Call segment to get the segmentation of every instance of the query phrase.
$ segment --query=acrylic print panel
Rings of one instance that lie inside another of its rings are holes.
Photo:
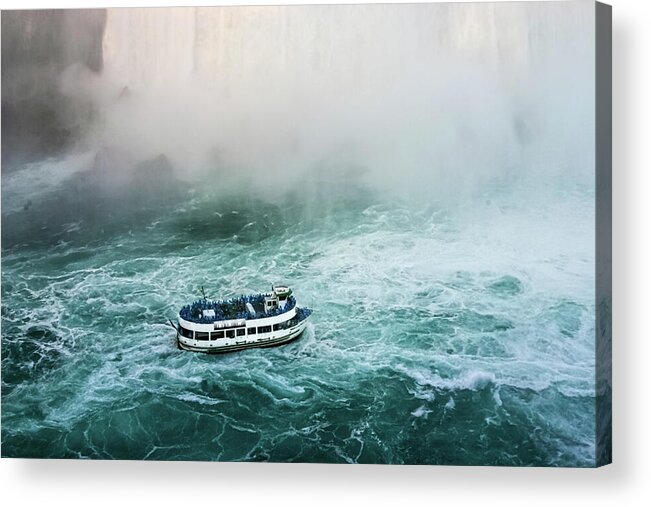
[[[609,8],[587,1],[535,2],[3,11],[2,16],[2,453],[4,457],[590,467],[610,462],[610,88]]]

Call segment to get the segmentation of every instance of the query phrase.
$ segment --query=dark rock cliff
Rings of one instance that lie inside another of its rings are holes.
[[[101,9],[89,10],[58,10],[2,11],[2,172],[10,171],[18,164],[57,154],[69,146],[94,114],[90,103],[82,99],[63,95],[59,88],[59,77],[66,68],[75,64],[84,66],[94,72],[100,72],[102,68],[102,43],[107,11]]]

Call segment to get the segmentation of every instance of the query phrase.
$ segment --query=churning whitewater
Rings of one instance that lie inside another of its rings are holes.
[[[556,200],[484,195],[472,211],[432,206],[418,207],[352,186],[316,187],[277,205],[245,195],[225,195],[216,190],[191,191],[181,202],[160,205],[126,223],[106,220],[89,228],[84,221],[62,224],[57,233],[4,245],[2,295],[3,453],[6,457],[28,451],[29,456],[134,459],[294,461],[369,463],[438,463],[524,465],[590,465],[594,451],[594,328],[590,246],[583,236],[594,218],[589,193],[580,188],[556,190]],[[217,357],[179,351],[166,321],[204,286],[209,296],[236,296],[280,280],[290,280],[297,296],[315,310],[310,326],[297,342],[279,348],[250,350]],[[14,190],[24,199],[19,172],[3,186],[3,202],[10,203]],[[576,218],[572,226],[557,227],[570,212]],[[336,193],[338,200],[319,201],[327,193]]]

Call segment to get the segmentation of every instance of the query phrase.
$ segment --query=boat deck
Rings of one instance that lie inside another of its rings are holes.
[[[265,298],[269,294],[244,295],[239,297],[226,300],[212,301],[205,299],[196,301],[189,305],[184,306],[179,313],[180,317],[187,321],[202,324],[209,324],[220,321],[238,319],[257,319],[279,315],[288,311],[296,306],[296,301],[293,296],[289,296],[286,301],[284,307],[271,310],[265,311]],[[254,312],[250,312],[247,306],[248,302],[253,308]],[[204,311],[208,311],[209,315],[205,315]]]

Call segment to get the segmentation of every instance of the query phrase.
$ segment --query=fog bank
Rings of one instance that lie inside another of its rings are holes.
[[[114,149],[130,157],[132,165],[165,155],[179,178],[225,181],[235,175],[275,190],[288,187],[297,175],[319,172],[321,177],[350,170],[362,174],[367,183],[427,194],[475,189],[491,181],[524,177],[539,182],[569,175],[590,181],[594,148],[594,6],[588,2],[504,3],[486,4],[374,5],[107,9],[101,36],[101,67],[80,57],[57,76],[57,91],[71,103],[90,105],[82,112],[68,108],[76,122],[76,148],[97,151]],[[63,28],[69,40],[78,38],[73,29]],[[95,48],[97,36],[91,43],[79,38],[79,44]]]

